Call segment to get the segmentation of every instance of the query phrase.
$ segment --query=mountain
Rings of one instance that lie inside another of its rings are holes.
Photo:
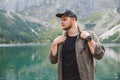
[[[0,0],[0,19],[3,21],[0,21],[0,43],[23,43],[42,42],[51,42],[57,35],[61,34],[62,30],[60,28],[60,24],[58,20],[59,19],[55,17],[55,14],[59,12],[63,12],[66,9],[73,9],[76,13],[78,17],[78,23],[81,28],[92,30],[99,36],[100,36],[101,41],[106,41],[102,39],[106,39],[107,38],[102,38],[102,35],[107,34],[104,32],[106,32],[113,29],[118,25],[119,25],[120,19],[120,1],[118,0],[74,0],[75,1],[67,0],[62,1],[58,0]],[[113,41],[108,41],[111,42]]]
[[[106,10],[104,12],[104,10],[101,12],[96,13],[96,14],[84,22],[83,24],[85,24],[85,28],[92,30],[99,36],[101,42],[105,42],[109,43],[109,42],[113,43],[118,42],[116,43],[120,43],[120,14],[116,12],[118,10],[116,9],[110,9]]]
[[[78,15],[79,16],[85,18],[83,17],[88,17],[92,14],[99,11],[106,9],[110,9],[115,7],[118,6],[116,7],[120,6],[116,4],[120,3],[119,2],[119,0],[108,0],[110,1],[102,0],[76,0],[72,1],[70,0],[66,0],[62,1],[58,0],[53,1],[49,0],[0,0],[0,9],[3,9],[7,11],[14,12],[21,12],[25,11],[26,13],[26,10],[32,9],[32,11],[30,12],[35,13],[39,13],[39,15],[43,15],[43,16],[48,14],[49,15],[54,16],[53,14],[57,13],[55,12],[63,11],[65,9],[71,9],[75,10]],[[36,9],[37,7],[37,11]]]

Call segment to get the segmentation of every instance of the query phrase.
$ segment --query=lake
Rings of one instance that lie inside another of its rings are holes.
[[[0,45],[0,80],[57,80],[57,65],[51,65],[50,61],[49,60],[48,53],[50,48],[50,44],[21,44],[17,45],[13,44],[14,45]],[[104,44],[104,46],[106,50],[105,54],[102,60],[97,60],[96,63],[96,80],[120,80],[120,71],[119,66],[120,68],[120,44]]]

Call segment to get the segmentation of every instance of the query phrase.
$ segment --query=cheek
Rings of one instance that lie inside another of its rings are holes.
[[[72,26],[71,25],[71,24],[70,20],[65,20],[67,21],[62,21],[62,25],[64,25],[64,27]]]
[[[66,26],[67,25],[71,24],[70,23],[69,19],[68,21],[65,21]]]
[[[67,26],[71,26],[71,22],[69,20],[67,23]]]

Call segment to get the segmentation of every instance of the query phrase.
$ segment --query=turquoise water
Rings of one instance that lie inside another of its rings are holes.
[[[96,80],[120,80],[120,44],[104,44],[106,51],[104,56],[102,60],[98,61],[97,62],[97,68],[96,71],[97,69],[96,76]]]
[[[0,80],[57,80],[57,66],[55,65],[51,65],[51,63],[49,61],[48,54],[50,46],[50,44],[34,44],[26,45],[23,44],[19,45],[0,45]],[[118,44],[104,44],[106,51],[105,55],[102,60],[96,61],[97,62],[96,75],[96,80],[120,80],[120,69],[119,71],[120,63],[120,45]]]
[[[15,45],[5,47],[5,46],[0,48],[0,80],[48,80],[48,79],[52,80],[56,80],[56,77],[57,71],[55,67],[56,66],[51,65],[48,59],[48,53],[50,45],[48,44],[41,44],[39,45],[21,45],[17,46],[19,45],[13,46]]]

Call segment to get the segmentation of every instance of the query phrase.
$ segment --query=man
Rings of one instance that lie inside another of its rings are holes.
[[[69,10],[64,11],[66,12],[56,14],[57,17],[61,18],[61,21],[62,29],[66,31],[66,33],[62,35],[57,37],[53,42],[51,46],[50,55],[50,60],[52,64],[58,63],[58,80],[94,80],[94,75],[95,69],[94,62],[94,58],[99,59],[101,59],[103,56],[105,51],[103,46],[100,45],[96,36],[93,32],[89,31],[85,31],[80,29],[81,28],[77,26],[77,18],[76,14],[73,11]]]

